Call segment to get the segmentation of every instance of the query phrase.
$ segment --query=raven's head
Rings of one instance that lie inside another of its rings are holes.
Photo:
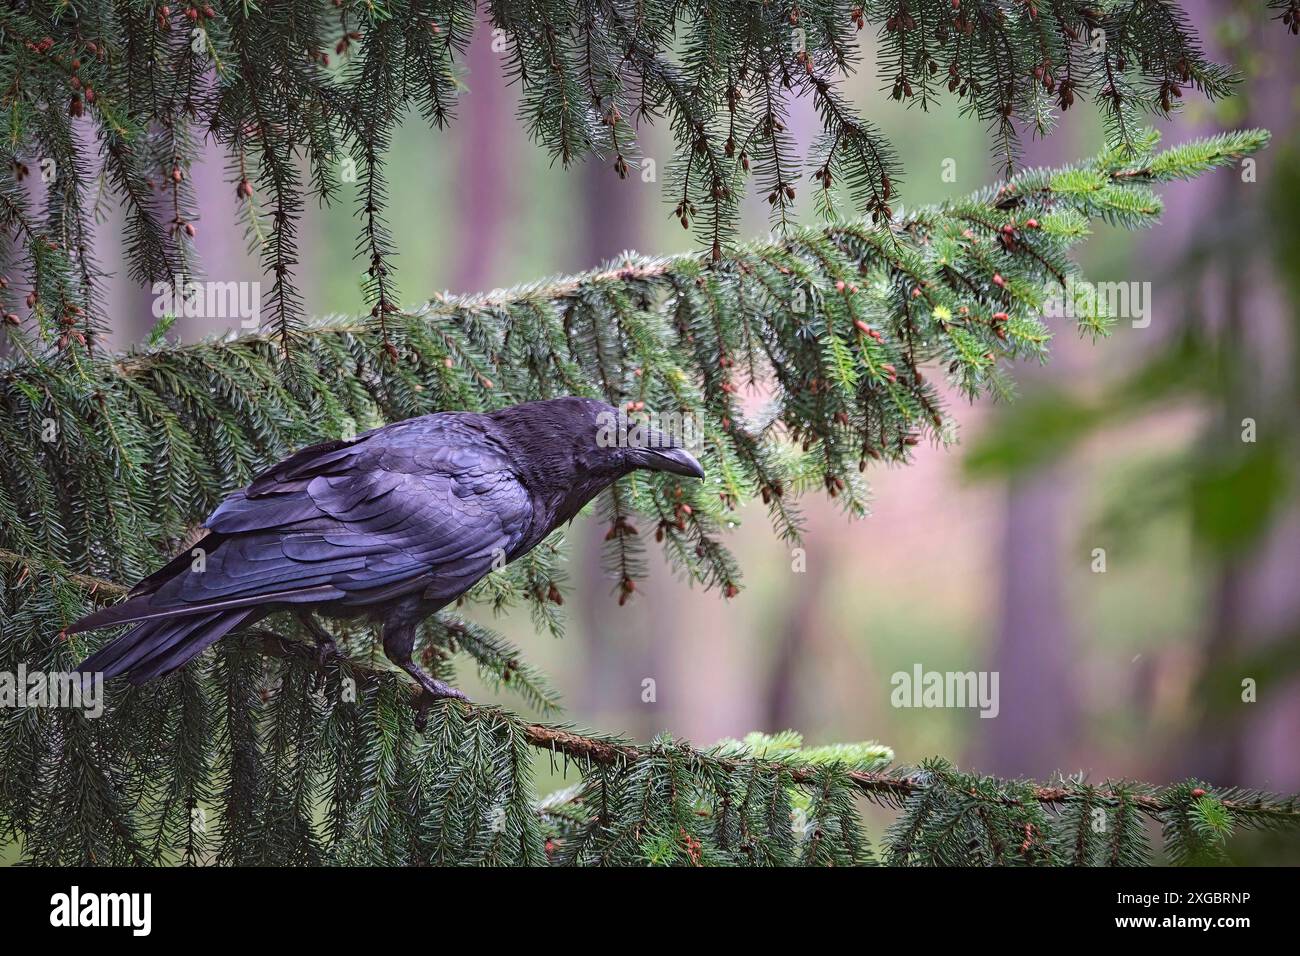
[[[560,511],[575,511],[616,479],[638,469],[665,472],[703,480],[704,470],[688,449],[697,431],[690,416],[660,416],[622,411],[600,401],[578,397],[566,397],[511,406],[490,415],[508,435],[516,453],[516,461],[527,484],[537,493],[562,492],[565,502]]]

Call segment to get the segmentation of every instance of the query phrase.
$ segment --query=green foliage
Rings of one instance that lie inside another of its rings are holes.
[[[26,288],[5,293],[3,309],[50,333],[91,341],[103,323],[100,271],[90,249],[89,230],[103,202],[116,198],[128,211],[125,239],[132,279],[165,282],[198,270],[192,242],[196,215],[189,173],[203,137],[213,137],[227,152],[232,205],[272,281],[270,326],[282,350],[291,350],[304,322],[295,280],[300,213],[308,199],[332,204],[353,191],[372,323],[386,345],[390,315],[400,302],[388,229],[385,160],[393,130],[410,109],[438,128],[451,121],[463,83],[460,64],[475,23],[475,0],[216,0],[197,2],[18,0],[0,9],[0,161],[0,222],[7,230],[0,264],[23,271]],[[520,118],[540,144],[566,166],[596,153],[622,177],[637,173],[636,126],[666,116],[677,148],[665,180],[668,200],[717,261],[731,248],[738,203],[750,185],[770,202],[774,224],[783,226],[805,169],[811,169],[823,212],[845,199],[858,216],[887,221],[897,200],[900,172],[883,134],[857,115],[839,85],[862,59],[858,35],[869,23],[878,28],[878,76],[894,99],[926,108],[947,90],[963,111],[985,121],[1009,174],[1016,154],[1017,122],[1044,133],[1077,98],[1092,97],[1102,106],[1113,140],[1131,149],[1141,136],[1141,114],[1169,115],[1188,87],[1215,98],[1232,88],[1231,72],[1205,59],[1181,9],[1169,0],[865,0],[695,0],[493,0],[482,5],[507,71],[522,89]],[[810,97],[823,128],[808,157],[797,156],[785,122],[789,96]],[[49,162],[52,176],[35,197],[23,179]]]
[[[667,259],[631,258],[599,271],[479,297],[440,298],[410,312],[390,314],[383,332],[359,320],[329,320],[310,326],[290,360],[266,333],[174,346],[158,331],[145,346],[121,356],[6,326],[15,358],[0,377],[0,443],[10,464],[0,488],[5,549],[48,559],[71,571],[131,580],[153,568],[159,551],[183,546],[199,518],[266,464],[303,445],[440,408],[481,409],[564,393],[597,395],[615,404],[692,417],[704,437],[711,480],[689,487],[673,478],[630,478],[602,497],[598,508],[610,525],[607,561],[626,595],[643,572],[644,539],[632,519],[651,522],[669,560],[692,580],[734,594],[741,575],[721,536],[741,501],[761,495],[779,534],[798,537],[798,494],[820,487],[854,514],[866,507],[860,472],[869,461],[906,462],[920,440],[951,442],[954,432],[926,366],[939,369],[968,396],[1009,391],[1003,363],[1023,357],[1045,358],[1052,333],[1040,317],[1045,300],[1065,289],[1077,270],[1066,254],[1093,217],[1132,227],[1153,223],[1161,208],[1151,185],[1261,148],[1267,134],[1246,131],[1221,137],[1187,155],[1185,168],[1144,150],[1126,159],[1116,150],[1070,170],[1029,170],[994,191],[915,212],[886,228],[855,222],[792,231],[785,239],[741,246],[721,265],[694,254]],[[481,584],[473,596],[499,610],[526,600],[540,625],[555,632],[563,579],[556,565],[558,538]],[[464,631],[464,646],[493,672],[504,675],[511,651]],[[756,419],[746,418],[739,398],[747,385],[771,382],[772,402]],[[1084,330],[1098,332],[1102,317],[1085,313]]]
[[[1235,561],[1261,545],[1294,494],[1299,479],[1300,433],[1293,425],[1294,388],[1269,386],[1257,366],[1260,360],[1242,327],[1248,319],[1207,310],[1200,287],[1216,266],[1231,275],[1247,268],[1255,246],[1267,247],[1278,264],[1277,277],[1281,282],[1292,282],[1293,221],[1300,189],[1292,173],[1294,148],[1288,147],[1260,205],[1261,216],[1249,205],[1214,233],[1214,262],[1202,265],[1205,250],[1194,243],[1190,260],[1177,268],[1196,271],[1178,308],[1179,321],[1159,347],[1085,396],[1063,384],[1041,386],[1033,398],[1001,409],[997,428],[989,429],[967,452],[963,464],[972,478],[995,479],[1026,472],[1062,458],[1099,433],[1166,408],[1184,405],[1212,415],[1192,447],[1143,461],[1095,519],[1095,529],[1109,540],[1131,546],[1137,536],[1170,514],[1185,522],[1200,556],[1216,561]],[[1194,141],[1161,153],[1150,166],[1161,175],[1179,163],[1201,169],[1212,141]],[[1223,202],[1225,214],[1241,205],[1230,199]]]
[[[441,298],[375,325],[339,318],[305,327],[291,360],[266,333],[178,346],[162,324],[142,347],[119,356],[31,329],[6,327],[14,355],[0,372],[0,669],[67,670],[90,649],[86,638],[57,638],[61,628],[181,547],[215,500],[296,446],[392,419],[445,408],[485,408],[569,391],[694,415],[704,428],[710,482],[701,490],[637,478],[620,483],[604,500],[611,558],[625,598],[639,569],[635,514],[657,525],[665,552],[691,578],[731,593],[740,575],[720,536],[740,501],[762,495],[781,534],[798,534],[797,496],[820,488],[855,511],[863,507],[858,460],[903,461],[921,435],[950,438],[923,366],[940,367],[970,395],[1006,389],[1000,363],[1019,356],[1045,357],[1050,333],[1037,314],[1075,270],[1066,254],[1092,217],[1145,226],[1160,212],[1151,184],[1233,160],[1264,145],[1265,133],[1223,136],[1173,162],[1150,153],[1113,151],[1074,169],[1029,171],[995,190],[879,225],[851,221],[739,247],[721,264],[700,255],[615,262],[606,269],[481,297]],[[1147,824],[1160,825],[1169,858],[1190,861],[1218,853],[1235,828],[1293,825],[1300,806],[1262,794],[1068,779],[1045,786],[963,773],[943,762],[889,770],[890,748],[870,743],[806,748],[797,734],[755,735],[702,751],[665,737],[646,745],[526,721],[496,708],[412,700],[409,681],[373,660],[370,635],[350,628],[338,635],[344,655],[323,667],[283,620],[274,632],[236,634],[179,674],[142,688],[111,684],[104,716],[41,708],[0,708],[0,831],[33,863],[867,864],[1108,864],[1148,862]],[[541,711],[558,704],[544,679],[492,630],[449,613],[425,626],[418,644],[424,667],[446,678],[458,651]],[[540,629],[558,631],[560,536],[486,579],[469,597],[499,611],[526,601]],[[577,786],[537,800],[532,775],[538,751],[581,776]],[[757,380],[775,382],[771,407],[753,422],[740,413],[737,392]],[[875,851],[860,814],[863,799],[899,812]]]

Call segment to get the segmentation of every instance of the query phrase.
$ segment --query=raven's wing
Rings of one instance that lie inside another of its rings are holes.
[[[439,603],[456,598],[501,560],[513,557],[533,523],[532,502],[503,451],[471,416],[436,415],[388,426],[349,442],[333,442],[307,449],[258,476],[248,488],[230,496],[205,522],[211,534],[197,543],[198,555],[184,554],[137,586],[128,602],[93,613],[68,630],[75,632],[115,624],[279,603],[337,603],[360,608],[416,593]]]

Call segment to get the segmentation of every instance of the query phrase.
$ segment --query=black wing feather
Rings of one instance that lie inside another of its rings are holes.
[[[205,522],[210,533],[194,546],[202,551],[202,571],[194,570],[192,553],[184,553],[136,586],[127,602],[91,614],[69,629],[74,632],[134,621],[145,622],[86,662],[106,664],[139,680],[178,667],[265,604],[334,603],[360,609],[416,592],[436,603],[452,600],[489,571],[500,553],[513,558],[532,531],[533,505],[501,447],[490,437],[480,416],[432,415],[389,426],[348,441],[328,442],[302,451],[258,476],[247,488],[230,496]]]

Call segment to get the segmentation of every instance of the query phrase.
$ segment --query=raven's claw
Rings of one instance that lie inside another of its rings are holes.
[[[395,614],[385,625],[383,631],[383,644],[385,652],[389,659],[412,677],[421,687],[424,693],[414,702],[417,709],[416,728],[423,731],[427,708],[435,699],[448,698],[468,700],[467,696],[443,681],[429,675],[412,660],[412,653],[415,637],[415,624]]]
[[[405,668],[420,684],[424,691],[414,702],[416,712],[415,729],[422,733],[426,726],[428,708],[438,699],[450,698],[468,701],[467,695],[444,682],[430,676],[413,664],[409,668]]]
[[[412,663],[409,667],[405,668],[421,685],[428,696],[435,698],[454,698],[467,701],[468,697],[464,693],[444,682],[427,674]]]

